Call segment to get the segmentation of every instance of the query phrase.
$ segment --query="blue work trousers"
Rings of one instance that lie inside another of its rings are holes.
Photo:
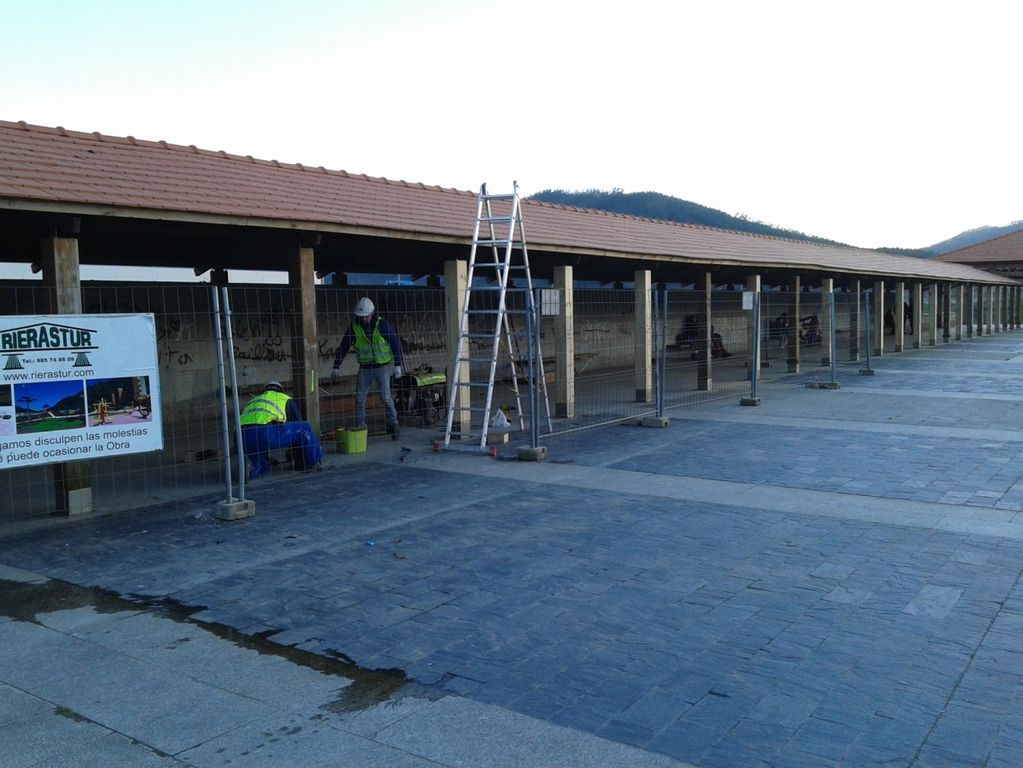
[[[274,424],[244,427],[242,431],[244,451],[251,464],[249,479],[255,479],[270,469],[268,450],[279,449],[289,448],[302,455],[294,457],[295,468],[310,468],[322,461],[324,457],[322,448],[310,424],[304,421],[290,421],[283,424]]]

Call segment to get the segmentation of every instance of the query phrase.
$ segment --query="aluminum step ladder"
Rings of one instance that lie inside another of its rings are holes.
[[[524,367],[519,349],[533,343],[528,334],[539,317],[536,311],[517,181],[511,194],[489,194],[484,183],[479,193],[457,341],[449,376],[450,382],[444,447],[449,448],[453,439],[462,446],[477,444],[481,452],[486,450],[491,421],[497,413],[492,413],[500,352],[505,349],[510,368],[508,382],[515,404],[515,414],[509,416],[509,422],[517,422],[520,432],[525,429],[519,378]],[[550,431],[550,411],[542,359],[538,342],[532,352],[533,371],[541,392],[547,427]],[[516,277],[525,287],[515,287]],[[475,285],[478,276],[482,284]]]

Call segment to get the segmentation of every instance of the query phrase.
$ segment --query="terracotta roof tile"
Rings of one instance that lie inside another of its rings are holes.
[[[130,137],[117,137],[0,121],[0,197],[30,208],[32,204],[132,208],[208,216],[235,217],[272,223],[398,231],[428,238],[469,240],[476,208],[476,193],[289,163]],[[803,267],[837,272],[903,276],[908,278],[1011,282],[955,263],[887,255],[873,251],[746,234],[524,200],[524,224],[531,249],[567,249],[584,254],[604,254],[761,267]]]
[[[937,256],[936,258],[941,261],[967,264],[976,263],[1023,262],[1023,229]]]

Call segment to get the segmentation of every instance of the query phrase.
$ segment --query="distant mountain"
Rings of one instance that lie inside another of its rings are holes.
[[[963,232],[953,237],[933,245],[928,249],[937,254],[941,254],[956,250],[981,242],[1005,235],[1023,229],[1023,220],[1018,220],[1007,225],[998,227],[985,226]]]
[[[736,216],[689,201],[654,192],[624,193],[621,189],[573,191],[547,189],[529,197],[534,200],[582,208],[589,208],[645,218],[664,220],[754,234],[807,241],[822,244],[843,246],[847,244],[793,230],[777,227],[743,216]],[[923,249],[878,248],[879,251],[926,258],[935,254]]]
[[[774,226],[742,216],[736,216],[689,201],[654,192],[624,193],[621,189],[574,191],[548,189],[530,196],[532,200],[582,208],[588,208],[645,218],[679,222],[747,233],[793,239],[823,244],[843,246],[848,245],[828,239]],[[872,250],[898,255],[927,258],[1019,230],[1023,229],[1023,219],[1002,227],[986,226],[967,231],[929,247],[916,249],[879,247]]]
[[[532,200],[582,208],[587,208],[640,217],[706,226],[715,228],[836,245],[842,245],[835,241],[777,227],[742,216],[734,216],[713,208],[655,192],[624,193],[621,189],[574,191],[548,189],[530,196]]]

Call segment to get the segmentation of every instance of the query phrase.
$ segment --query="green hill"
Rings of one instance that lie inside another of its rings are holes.
[[[664,220],[761,235],[800,240],[831,245],[847,245],[836,241],[774,226],[742,216],[736,216],[689,201],[654,192],[626,193],[619,189],[608,191],[597,190],[571,191],[548,189],[530,196],[532,200],[582,208],[588,208],[645,218]],[[935,255],[930,249],[878,248],[878,250],[895,254],[925,257]]]

